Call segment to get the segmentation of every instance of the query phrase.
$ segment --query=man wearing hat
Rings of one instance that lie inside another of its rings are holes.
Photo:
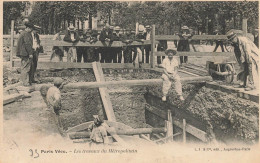
[[[99,48],[97,47],[88,47],[87,50],[87,62],[90,62],[99,61]],[[96,30],[91,30],[91,32],[87,35],[89,35],[86,41],[90,43],[91,44],[97,42],[98,40],[97,38],[98,34]]]
[[[146,40],[151,40],[151,26],[147,25],[146,27],[145,25],[146,31],[144,34],[145,41]],[[151,48],[151,46],[149,45],[145,45],[144,47],[145,51],[146,61],[145,59],[146,63],[149,63],[149,59]],[[144,56],[143,54],[142,58],[143,64],[144,62]]]
[[[189,28],[187,26],[183,26],[181,29],[181,32],[179,34],[180,39],[178,44],[177,51],[190,51],[189,43],[189,39],[193,36],[190,33]],[[188,57],[186,56],[180,56],[180,61],[181,65],[183,63],[187,63],[188,59]]]
[[[36,71],[37,67],[39,53],[42,52],[43,52],[43,48],[40,44],[40,38],[38,33],[41,29],[41,27],[34,25],[32,33],[33,41],[34,56],[33,57],[33,67],[32,78],[32,82],[34,83],[36,82],[35,79],[34,75]]]
[[[65,36],[63,40],[67,42],[74,43],[78,42],[80,39],[78,33],[78,31],[77,33],[73,25],[71,24],[66,32]],[[69,47],[65,49],[67,52],[67,62],[76,62],[77,53],[76,48],[77,47],[72,46],[74,47]]]
[[[232,44],[238,64],[239,62],[240,68],[240,72],[237,76],[237,80],[239,81],[239,85],[234,87],[246,88],[244,89],[247,91],[255,89],[259,90],[258,80],[259,80],[258,70],[259,58],[259,50],[253,42],[248,38],[244,36],[243,31],[237,30],[230,30],[227,34],[228,42],[229,40]]]
[[[33,43],[32,31],[34,26],[33,25],[33,24],[29,22],[25,22],[25,26],[26,26],[25,30],[20,34],[18,39],[16,52],[16,56],[21,58],[21,80],[24,86],[30,86],[33,81],[33,58],[34,54]]]
[[[137,46],[137,51],[139,66],[139,68],[142,68],[142,63],[144,63],[144,48],[145,48],[142,44],[141,46]],[[146,37],[145,36],[143,32],[144,30],[143,28],[139,28],[138,34],[136,36],[136,41],[144,43],[142,42],[144,42]],[[134,58],[135,60],[135,57]]]
[[[165,52],[167,56],[163,61],[163,63],[157,67],[165,68],[164,69],[162,76],[163,82],[163,86],[162,90],[163,94],[162,101],[166,101],[166,97],[171,86],[172,82],[174,82],[175,90],[178,96],[181,101],[184,101],[184,99],[182,95],[182,86],[179,75],[178,74],[178,69],[179,65],[178,61],[174,58],[172,57],[177,53],[176,51],[172,49],[169,49],[165,51]]]
[[[122,48],[113,48],[113,52],[112,57],[113,63],[121,63],[122,57]],[[121,34],[120,33],[120,28],[121,27],[117,26],[114,28],[115,32],[116,33],[113,33],[112,41],[122,41],[123,38]],[[118,57],[118,62],[117,60]]]
[[[112,44],[112,33],[110,29],[110,27],[107,23],[103,29],[102,29],[99,39],[102,43],[105,46],[100,49],[101,51],[101,58],[100,62],[102,63],[106,62],[107,63],[111,63],[112,61],[112,56],[110,55],[114,55],[110,52],[112,52],[112,48],[110,47]]]
[[[62,108],[61,101],[61,94],[60,89],[64,88],[63,87],[66,83],[67,82],[63,82],[63,79],[58,77],[54,79],[54,86],[50,87],[47,92],[46,96],[46,100],[49,106],[51,106],[56,115],[57,115],[58,119],[58,124],[59,128],[62,128],[61,122],[59,116],[60,115],[59,113]]]

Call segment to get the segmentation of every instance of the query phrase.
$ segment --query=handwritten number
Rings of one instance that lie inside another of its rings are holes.
[[[34,158],[38,158],[39,157],[39,153],[38,153],[36,148],[34,151],[32,149],[28,150],[32,153],[31,154],[30,156]],[[35,156],[34,154],[35,151]]]

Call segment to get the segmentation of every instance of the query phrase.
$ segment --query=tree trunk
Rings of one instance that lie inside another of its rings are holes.
[[[89,29],[92,29],[92,15],[93,14],[89,13],[88,26]]]

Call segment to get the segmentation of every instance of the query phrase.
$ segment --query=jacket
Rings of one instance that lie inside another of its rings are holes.
[[[80,39],[79,34],[76,32],[74,32],[74,39],[76,40],[72,41],[71,38],[71,32],[67,31],[63,40],[67,42],[74,43],[78,42]]]
[[[31,32],[23,31],[19,36],[17,44],[16,55],[18,57],[29,57],[29,55],[33,55],[33,51],[34,52],[32,45],[33,47],[33,40]]]

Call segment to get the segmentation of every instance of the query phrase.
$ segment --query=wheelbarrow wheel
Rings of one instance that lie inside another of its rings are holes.
[[[231,83],[233,81],[234,77],[234,72],[233,68],[231,64],[226,64],[225,67],[225,72],[228,72],[228,75],[225,75],[225,80],[227,83]]]

